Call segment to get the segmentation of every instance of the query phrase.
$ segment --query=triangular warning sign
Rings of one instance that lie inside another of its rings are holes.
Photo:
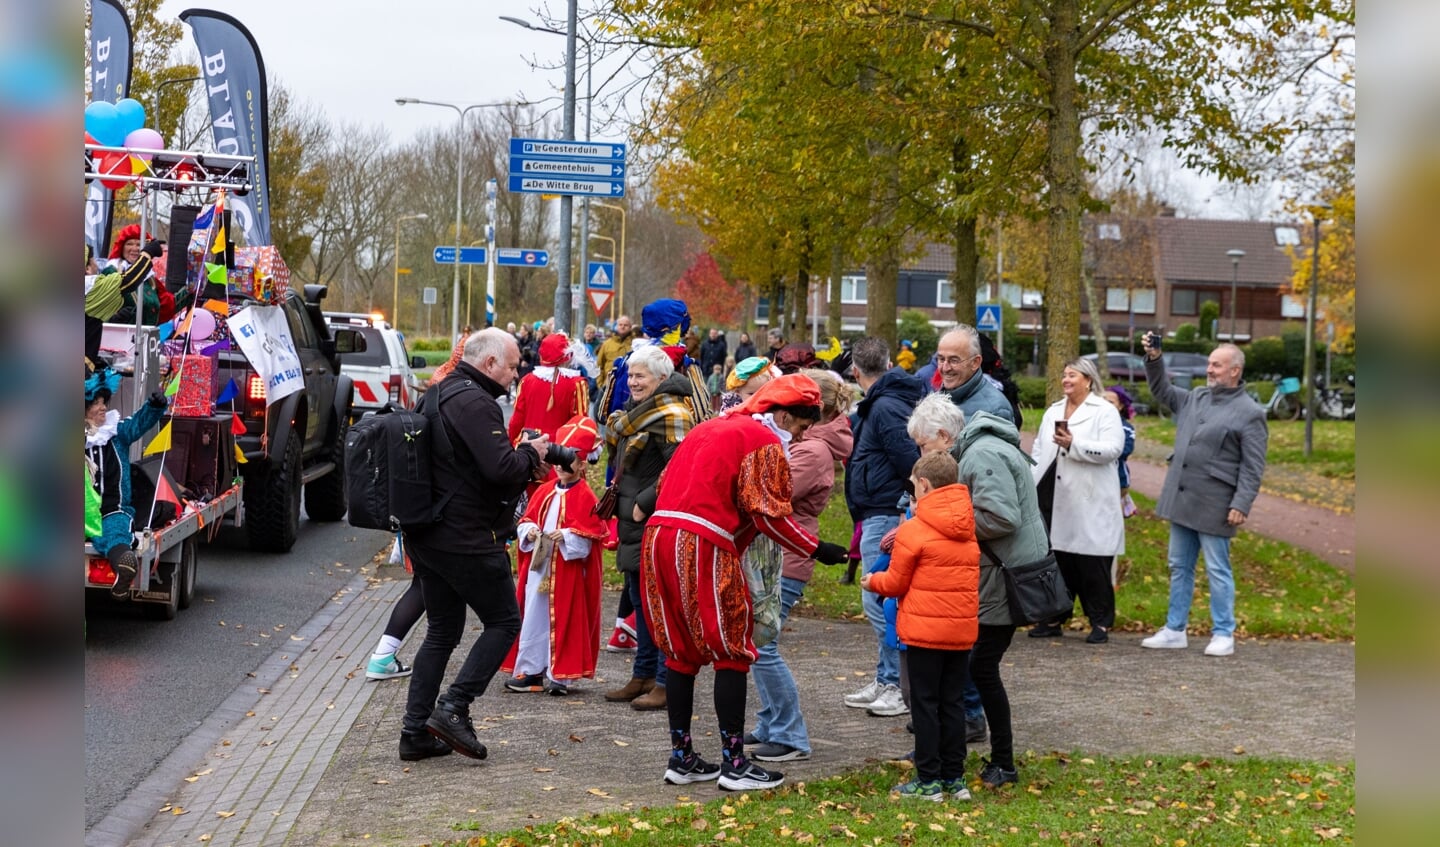
[[[597,315],[603,313],[611,299],[614,292],[590,289],[587,293],[593,309]]]
[[[596,268],[594,273],[591,278],[589,284],[591,287],[602,288],[607,288],[611,287],[611,281],[603,265]]]

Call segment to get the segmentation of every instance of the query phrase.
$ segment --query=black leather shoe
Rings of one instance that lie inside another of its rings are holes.
[[[986,741],[988,734],[988,729],[985,717],[982,715],[977,718],[973,719],[966,718],[966,743],[980,743]]]
[[[402,761],[418,761],[429,758],[448,755],[453,751],[449,744],[436,737],[426,734],[413,735],[406,733],[402,733],[399,745],[399,756]]]
[[[1060,626],[1055,624],[1038,624],[1029,630],[1028,637],[1037,638],[1062,637],[1062,630]]]
[[[471,758],[483,760],[488,756],[487,748],[477,740],[467,707],[442,699],[437,704],[426,724],[426,729],[429,734],[443,741],[460,754]]]
[[[1108,635],[1107,630],[1103,627],[1095,626],[1091,631],[1085,640],[1088,644],[1102,644],[1108,642]]]

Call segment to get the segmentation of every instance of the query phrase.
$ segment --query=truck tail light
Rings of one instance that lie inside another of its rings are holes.
[[[249,379],[247,385],[247,396],[252,401],[264,402],[266,398],[266,387],[263,378],[258,375],[252,374]]]
[[[390,401],[394,404],[399,405],[401,400],[402,383],[402,377],[398,374],[392,374],[389,378],[388,384]]]

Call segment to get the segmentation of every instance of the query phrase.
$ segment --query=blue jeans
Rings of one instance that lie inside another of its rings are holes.
[[[809,753],[810,749],[806,724],[800,710],[798,690],[794,678],[784,660],[779,654],[777,638],[758,649],[758,656],[749,669],[762,705],[757,715],[753,733],[761,741],[789,746]],[[781,576],[781,629],[793,606],[802,598],[806,582]]]
[[[632,667],[632,676],[641,679],[654,678],[656,685],[665,686],[666,670],[663,659],[650,634],[642,601],[641,582],[639,572],[623,572],[625,590],[629,596],[636,612],[635,623],[637,648]]]
[[[862,590],[862,606],[865,614],[876,634],[879,649],[876,670],[876,678],[882,685],[899,685],[899,651],[885,645],[886,624],[882,597],[872,592]],[[876,515],[865,519],[861,522],[861,534],[860,549],[865,572],[872,572],[881,556],[880,543],[884,535],[900,523],[900,515]]]
[[[1193,600],[1197,554],[1203,550],[1209,584],[1213,635],[1233,636],[1235,628],[1234,611],[1235,589],[1229,554],[1230,538],[1202,533],[1172,522],[1169,545],[1168,562],[1170,573],[1170,593],[1166,627],[1173,630],[1184,631],[1187,625],[1190,608]]]

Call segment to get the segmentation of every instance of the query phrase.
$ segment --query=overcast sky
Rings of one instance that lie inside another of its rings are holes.
[[[531,31],[498,19],[501,14],[541,22],[532,11],[534,0],[321,0],[165,0],[161,13],[175,18],[187,8],[203,7],[230,14],[249,29],[260,48],[270,78],[284,83],[298,98],[321,106],[333,121],[386,126],[395,142],[407,140],[426,128],[452,126],[457,119],[452,110],[420,105],[397,106],[396,97],[412,97],[465,104],[522,100],[547,102],[558,125],[563,69],[531,69],[531,58],[552,65],[563,61],[565,38],[560,35]],[[1162,182],[1183,215],[1219,218],[1245,217],[1247,212],[1225,195],[1213,180],[1183,170]],[[564,15],[564,0],[549,3],[551,14]],[[182,43],[186,52],[196,49],[188,27]],[[604,80],[615,68],[595,68],[595,79]],[[583,104],[577,109],[577,134],[583,134]],[[577,89],[583,97],[583,47]],[[625,141],[620,138],[605,138],[597,131],[596,140]]]

